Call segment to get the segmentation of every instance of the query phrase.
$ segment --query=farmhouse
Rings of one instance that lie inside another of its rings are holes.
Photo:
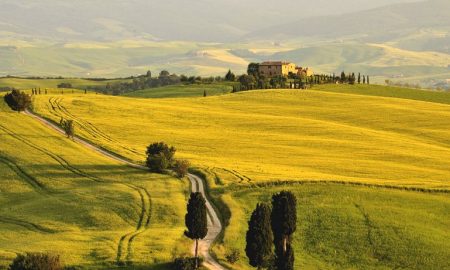
[[[301,75],[303,74],[307,76],[309,76],[313,74],[311,69],[307,68],[304,68],[296,66],[296,64],[288,62],[278,61],[270,61],[268,62],[264,62],[259,64],[259,69],[258,71],[261,76],[269,77],[286,76],[293,74]]]

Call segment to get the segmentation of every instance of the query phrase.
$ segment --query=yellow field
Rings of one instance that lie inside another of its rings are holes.
[[[76,266],[82,269],[113,269],[119,264],[127,266],[123,269],[139,269],[144,266],[151,266],[156,269],[167,269],[166,264],[172,260],[174,255],[190,253],[190,243],[183,238],[184,225],[184,209],[188,188],[188,183],[168,176],[153,174],[123,165],[103,157],[63,137],[29,116],[11,111],[0,96],[0,180],[0,269],[6,269],[18,252],[50,252],[58,254],[67,266]]]
[[[164,99],[138,99],[87,94],[36,96],[34,109],[38,113],[58,122],[61,117],[77,120],[78,134],[106,148],[137,161],[143,161],[146,146],[153,141],[164,141],[177,147],[179,156],[188,159],[195,165],[217,174],[218,182],[229,183],[238,181],[244,183],[275,180],[338,180],[448,189],[449,185],[450,167],[450,105],[413,100],[324,91],[268,90],[241,93],[217,97]]]

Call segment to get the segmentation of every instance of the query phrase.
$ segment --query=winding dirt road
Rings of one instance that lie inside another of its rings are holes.
[[[197,176],[192,174],[188,174],[188,177],[191,183],[192,192],[198,192],[202,193],[206,201],[208,216],[208,234],[203,240],[199,241],[199,253],[204,259],[204,266],[211,270],[227,270],[217,262],[210,254],[210,249],[213,243],[222,230],[222,224],[215,210],[206,194],[203,180]],[[107,157],[125,164],[137,169],[148,170],[147,167],[137,164],[106,151],[76,136],[73,140],[96,152]],[[60,127],[49,121],[27,110],[24,113],[32,117],[48,127],[65,136],[64,130]],[[192,248],[192,252],[194,252],[194,245]]]

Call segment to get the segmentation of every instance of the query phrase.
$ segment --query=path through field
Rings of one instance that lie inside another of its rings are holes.
[[[191,183],[192,188],[192,192],[201,192],[203,195],[206,201],[208,216],[208,233],[204,240],[199,241],[199,252],[204,258],[204,266],[211,270],[223,270],[227,269],[222,266],[213,258],[209,252],[212,244],[222,230],[222,224],[214,208],[206,195],[203,180],[192,174],[188,174],[188,177]],[[125,261],[126,263],[130,262],[131,244],[135,237],[142,233],[149,224],[150,218],[150,194],[145,190],[138,190],[142,200],[142,210],[141,217],[138,223],[136,230],[124,235],[119,241],[117,255],[117,262],[120,263]],[[137,169],[147,170],[147,167],[137,164],[104,150],[80,138],[76,137],[74,140],[88,148],[110,158],[130,166]],[[45,119],[29,111],[25,111],[26,114],[34,118],[42,123],[46,126],[64,135],[66,133],[60,127]],[[126,249],[124,246],[124,242],[126,242]],[[127,252],[125,257],[123,251]]]

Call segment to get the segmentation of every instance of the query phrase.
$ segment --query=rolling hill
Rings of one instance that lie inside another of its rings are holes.
[[[181,206],[185,206],[187,183],[168,176],[152,174],[119,164],[69,140],[28,116],[11,111],[6,105],[1,96],[0,109],[1,120],[0,127],[1,146],[0,151],[0,269],[6,269],[17,253],[34,252],[47,252],[59,254],[65,265],[85,269],[113,269],[119,264],[131,269],[150,265],[156,269],[167,269],[167,263],[171,261],[173,254],[189,254],[189,244],[183,241],[184,213]],[[102,138],[108,138],[107,134],[102,134]],[[165,237],[160,236],[163,229]]]

